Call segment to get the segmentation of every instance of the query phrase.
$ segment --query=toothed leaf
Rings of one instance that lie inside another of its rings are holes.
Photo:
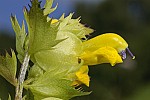
[[[40,7],[40,2],[39,4],[38,0],[32,0],[31,3],[32,1],[32,6],[30,10],[28,12],[26,8],[24,11],[24,13],[26,21],[28,26],[29,38],[29,54],[33,54],[39,51],[44,50],[48,50],[50,49],[61,41],[57,40],[56,39],[57,32],[58,26],[54,26],[50,25],[50,22],[47,22],[47,15],[44,15],[43,11]]]
[[[76,80],[72,78],[75,77],[75,72],[81,67],[81,63],[78,62],[78,58],[79,56],[82,52],[82,42],[80,39],[84,37],[93,31],[91,28],[87,32],[87,28],[83,25],[79,23],[79,19],[70,19],[72,18],[72,14],[65,18],[62,16],[58,22],[56,19],[57,24],[52,22],[52,18],[48,19],[48,14],[57,8],[51,8],[52,6],[53,0],[47,0],[43,10],[42,8],[41,10],[40,3],[38,0],[32,0],[31,3],[32,4],[29,11],[25,8],[24,11],[24,15],[27,23],[28,29],[28,35],[25,39],[24,46],[24,48],[28,50],[29,55],[31,55],[31,60],[34,64],[29,70],[28,77],[26,81],[24,83],[24,88],[28,90],[26,91],[31,91],[32,96],[26,94],[27,98],[32,98],[33,96],[35,100],[39,100],[46,99],[55,100],[60,99],[67,100],[71,98],[76,96],[87,95],[90,93],[88,92],[83,92],[80,90],[75,89],[73,86],[71,86],[74,80]],[[18,57],[22,58],[20,54]]]
[[[24,48],[25,39],[26,37],[25,26],[24,21],[21,28],[17,20],[16,16],[11,16],[11,18],[12,26],[16,34],[16,49],[18,53],[18,55],[17,55],[20,62],[22,63],[22,59],[24,58],[25,49]]]
[[[45,70],[50,69],[59,68],[60,72],[61,70],[65,70],[67,69],[71,71],[76,70],[77,70],[79,65],[78,60],[78,56],[81,54],[82,50],[82,44],[81,40],[78,39],[74,34],[67,32],[59,32],[57,38],[59,39],[66,38],[65,40],[61,42],[57,45],[51,50],[49,50],[41,51],[35,54],[35,58],[37,62],[42,68],[43,69]]]
[[[44,6],[44,15],[47,15],[51,13],[56,10],[57,6],[56,5],[53,9],[52,6],[54,0],[46,0],[46,2]]]
[[[12,52],[12,56],[11,56],[7,53],[6,52],[6,57],[2,56],[0,56],[0,75],[4,77],[7,81],[14,85],[16,85],[17,84],[16,79],[16,71],[17,65],[16,56],[14,52],[15,51],[10,51]]]
[[[77,90],[73,87],[71,85],[72,83],[73,82],[66,79],[65,78],[66,72],[64,71],[65,72],[56,73],[56,70],[49,70],[51,71],[47,71],[42,75],[37,79],[39,80],[34,81],[33,84],[24,86],[29,89],[30,89],[34,96],[34,98],[35,100],[40,99],[40,100],[45,98],[52,97],[59,98],[65,100],[67,100],[73,97],[77,96],[86,95],[87,95],[91,92],[84,92]]]
[[[33,77],[35,77],[37,79],[32,82],[33,84],[25,86],[27,87],[25,88],[29,88],[33,94],[34,95],[34,99],[42,99],[50,97],[54,97],[59,98],[65,100],[67,100],[71,98],[76,96],[87,95],[90,93],[88,92],[82,92],[75,89],[71,85],[73,81],[68,78],[69,73],[74,72],[78,69],[80,68],[80,64],[78,63],[78,59],[77,55],[80,55],[82,50],[82,44],[81,40],[77,38],[74,34],[68,32],[64,32],[62,33],[58,33],[57,39],[67,38],[66,39],[55,46],[54,46],[52,50],[46,50],[38,52],[34,55],[37,62],[37,65],[32,67],[31,69],[31,72],[29,72],[30,77],[28,78],[30,79]],[[38,74],[41,70],[41,68],[45,70],[46,72],[43,74]],[[32,68],[35,70],[36,68],[36,72],[32,71]],[[39,67],[37,66],[38,64],[39,66]],[[39,68],[40,70],[40,71],[38,70]]]
[[[19,54],[24,55],[24,47],[23,49],[25,40],[26,37],[25,26],[24,22],[23,21],[22,28],[20,26],[16,18],[16,16],[11,16],[11,20],[13,28],[16,34],[16,49]]]
[[[93,29],[86,27],[82,24],[80,22],[80,18],[76,19],[72,19],[73,14],[71,13],[70,15],[65,18],[64,19],[64,15],[62,15],[62,17],[58,20],[60,20],[60,24],[59,29],[61,31],[66,31],[70,32],[74,34],[79,38],[81,39],[82,38],[86,38],[86,35],[88,35],[93,32]]]

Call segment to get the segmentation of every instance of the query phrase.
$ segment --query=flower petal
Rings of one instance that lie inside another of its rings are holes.
[[[88,66],[85,65],[83,66],[75,73],[77,78],[78,79],[74,81],[72,85],[77,85],[84,84],[89,87],[89,83],[90,79],[88,75],[88,70],[89,72]]]
[[[83,53],[79,58],[83,60],[84,60],[84,65],[93,65],[105,63],[109,63],[113,66],[117,63],[121,63],[123,62],[121,58],[121,57],[116,50],[117,49],[111,48],[113,47],[105,46],[107,47],[102,47],[92,52],[88,51]]]
[[[83,47],[84,51],[90,51],[92,52],[102,47],[108,46],[112,47],[117,50],[118,54],[119,53],[123,50],[125,50],[128,46],[127,42],[119,35],[114,33],[104,33],[106,34],[102,34],[93,38],[88,40],[88,41],[83,42]]]
[[[51,24],[53,24],[59,21],[56,19],[52,19]]]

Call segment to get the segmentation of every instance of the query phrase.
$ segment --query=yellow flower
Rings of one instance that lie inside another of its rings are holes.
[[[84,84],[89,87],[89,83],[90,79],[88,75],[88,72],[89,70],[87,65],[83,65],[85,66],[81,66],[81,67],[75,74],[77,78],[77,80],[75,80],[72,84],[72,85],[77,86],[81,84]]]
[[[103,34],[91,39],[87,41],[83,42],[83,52],[80,56],[79,58],[83,60],[84,61],[84,65],[93,65],[105,63],[109,63],[113,66],[117,63],[122,63],[123,61],[121,60],[126,58],[126,52],[127,50],[133,59],[136,57],[131,53],[131,52],[128,47],[128,45],[126,41],[120,36],[114,33],[105,33],[107,34]]]
[[[52,19],[51,24],[53,24],[59,21],[56,19]]]
[[[77,80],[72,84],[78,84],[76,85],[84,84],[88,86],[89,86],[89,82],[90,80],[88,74],[88,65],[93,65],[105,63],[109,63],[113,66],[117,63],[121,63],[124,61],[121,59],[125,59],[126,57],[126,52],[127,50],[133,59],[136,57],[131,53],[131,52],[128,47],[128,45],[126,41],[120,36],[116,34],[112,33],[106,33],[108,34],[103,34],[91,39],[87,41],[83,42],[83,52],[79,57],[79,59],[83,60],[84,62],[83,66],[76,72],[76,74]]]
[[[87,41],[83,42],[83,47],[84,51],[90,51],[92,52],[102,47],[109,46],[117,50],[118,53],[122,51],[123,50],[125,50],[128,46],[127,42],[120,36],[118,34],[112,33],[106,33],[101,35],[100,35],[93,38]]]
[[[98,49],[93,52],[89,51],[88,52],[84,52],[80,57],[80,59],[84,60],[84,65],[93,65],[105,63],[109,63],[113,66],[117,63],[122,63],[123,62],[120,55],[118,53],[114,48],[107,46],[106,47],[102,47]]]
[[[83,60],[84,61],[84,65],[93,65],[105,63],[109,63],[113,66],[117,63],[121,63],[123,62],[120,55],[118,54],[125,50],[128,46],[127,42],[120,36],[116,34],[112,33],[106,33],[108,34],[103,34],[91,39],[87,41],[83,42],[83,47],[84,51],[79,58]],[[126,55],[127,54],[123,53],[122,56],[126,57]]]

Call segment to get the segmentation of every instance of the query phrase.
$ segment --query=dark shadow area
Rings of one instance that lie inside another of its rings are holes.
[[[13,36],[11,35],[13,34],[6,31],[2,31],[2,33],[0,30],[0,50],[8,50],[12,48],[13,49],[15,49],[15,37]]]

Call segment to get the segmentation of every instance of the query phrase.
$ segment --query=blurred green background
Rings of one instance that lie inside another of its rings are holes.
[[[93,28],[95,31],[91,37],[93,37],[103,33],[109,32],[113,32],[117,33],[123,37],[128,43],[131,50],[135,55],[137,59],[133,60],[128,54],[127,58],[123,64],[119,64],[114,67],[111,67],[110,64],[103,64],[95,66],[91,66],[89,74],[91,78],[90,86],[90,90],[93,91],[89,96],[77,97],[71,100],[150,100],[150,44],[150,0],[103,0],[102,2],[92,3],[93,4],[88,3],[84,3],[80,2],[76,4],[75,9],[75,18],[81,16],[82,21],[81,22],[87,26]],[[0,52],[4,52],[5,48],[6,50],[10,48],[15,48],[15,39],[14,35],[8,35],[11,34],[7,31],[0,31]],[[8,88],[11,86],[8,84],[0,84],[0,88]],[[15,90],[11,91],[8,89],[11,94]],[[0,77],[0,81],[5,79]],[[2,95],[0,92],[0,97]]]

